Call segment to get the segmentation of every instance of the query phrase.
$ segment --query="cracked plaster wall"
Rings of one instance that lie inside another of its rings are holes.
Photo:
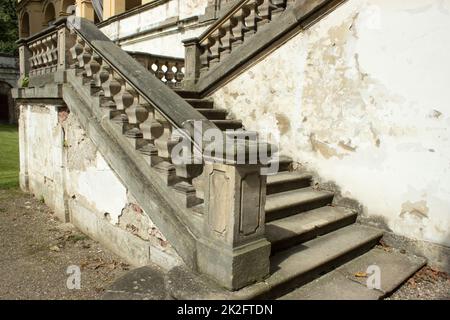
[[[63,221],[70,221],[83,231],[135,266],[146,265],[152,262],[166,268],[179,264],[181,260],[167,241],[112,170],[81,127],[76,117],[65,107],[49,105],[22,105],[19,126],[20,133],[21,173],[21,187],[31,192],[54,210],[56,216]]]
[[[336,182],[343,196],[355,199],[363,205],[363,216],[380,220],[395,233],[414,239],[450,246],[450,145],[449,138],[450,116],[450,61],[447,56],[450,51],[450,0],[350,0],[307,30],[296,36],[263,60],[213,94],[217,107],[229,109],[234,117],[243,120],[247,129],[267,132],[273,142],[279,143],[282,153],[318,173],[323,180]]]

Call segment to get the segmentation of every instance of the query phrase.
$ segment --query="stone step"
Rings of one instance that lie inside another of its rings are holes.
[[[381,230],[368,227],[357,224],[353,224],[296,246],[272,256],[271,261],[271,276],[265,280],[265,284],[270,288],[270,291],[260,293],[255,297],[267,299],[276,298],[286,294],[293,289],[305,284],[366,252],[378,243],[383,234]]]
[[[274,175],[267,177],[267,195],[287,191],[307,187],[311,185],[312,177],[310,174],[304,173],[284,171]]]
[[[228,111],[219,109],[213,109],[209,108],[205,109],[201,108],[198,108],[197,111],[198,111],[209,120],[225,120],[228,114]]]
[[[282,300],[375,300],[384,298],[394,291],[426,264],[426,259],[419,257],[402,253],[392,248],[387,251],[385,249],[377,247],[331,272],[287,294],[279,298]],[[368,274],[372,275],[373,271],[367,269],[371,266],[375,266],[375,269],[379,268],[381,284],[380,288],[369,288],[367,284],[368,280]],[[365,272],[366,276],[355,276],[358,275],[364,275]]]
[[[355,222],[358,214],[352,210],[341,207],[326,206],[274,221],[266,224],[266,236],[268,241],[271,242],[271,251],[272,255],[277,253],[285,249],[306,241],[310,240],[351,224]]]
[[[212,100],[206,99],[185,99],[185,101],[189,103],[192,107],[200,109],[213,109],[214,105],[214,103]]]
[[[292,163],[292,159],[290,157],[284,156],[279,156],[279,158],[271,161],[270,163],[273,165],[272,163],[274,162],[278,162],[278,172],[279,172],[289,171]]]
[[[379,241],[383,234],[381,230],[357,224],[354,224],[319,237],[272,256],[270,276],[264,280],[234,292],[228,291],[216,285],[205,277],[192,272],[185,267],[173,268],[169,273],[168,277],[170,281],[168,289],[172,297],[179,300],[183,299],[206,300],[216,299],[225,300],[231,299],[238,300],[263,299],[272,299],[284,296],[293,290],[329,272],[372,249]]]
[[[174,89],[175,92],[181,97],[185,99],[199,99],[201,98],[199,93],[196,91],[190,91],[179,89]]]
[[[243,125],[241,120],[212,120],[212,121],[219,129],[223,131],[228,130],[234,130],[241,129]]]
[[[310,187],[273,194],[267,196],[265,209],[266,213],[266,221],[269,222],[303,212],[311,210],[331,204],[334,195],[332,192],[316,190]]]

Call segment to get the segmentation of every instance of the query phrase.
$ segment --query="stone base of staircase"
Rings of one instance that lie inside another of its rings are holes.
[[[373,241],[378,241],[381,231],[361,225],[353,225],[301,244],[301,248],[297,247],[295,253],[280,253],[273,256],[271,260],[272,266],[271,275],[264,281],[233,292],[221,288],[204,276],[196,274],[181,266],[173,268],[167,273],[155,266],[149,266],[133,270],[117,281],[107,290],[103,299],[138,299],[219,300],[277,299],[286,300],[369,300],[382,299],[393,292],[426,264],[426,259],[402,253],[394,248],[373,247]],[[380,271],[381,287],[372,289],[366,286],[369,266],[377,266]]]

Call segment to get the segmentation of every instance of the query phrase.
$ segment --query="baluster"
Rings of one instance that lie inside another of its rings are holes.
[[[166,84],[169,86],[173,86],[173,81],[175,77],[175,72],[174,74],[173,68],[175,65],[175,63],[170,61],[167,61],[165,64],[167,68],[167,70],[165,73]]]
[[[176,174],[176,170],[174,165],[170,162],[171,154],[173,148],[178,141],[173,140],[172,133],[172,125],[167,121],[163,115],[162,116],[157,110],[155,113],[155,119],[159,121],[163,127],[163,131],[160,137],[159,137],[154,140],[154,144],[157,150],[159,158],[160,157],[164,159],[154,167],[157,171],[161,173],[166,183],[170,186],[176,184],[179,180]]]
[[[76,37],[76,40],[74,46],[69,49],[69,51],[71,55],[72,63],[75,65],[70,67],[78,67],[78,57],[83,53],[84,49],[84,40],[80,37]]]
[[[41,70],[40,69],[42,68],[44,64],[42,55],[44,51],[43,48],[41,39],[36,42],[36,50],[37,48],[36,59],[37,63],[36,64],[36,74],[41,74]]]
[[[112,72],[112,70],[110,66],[105,62],[101,62],[99,70],[93,77],[94,83],[95,85],[103,88],[103,84],[108,80],[110,75]]]
[[[231,30],[232,34],[231,45],[231,49],[239,46],[243,43],[244,39],[244,31],[246,27],[244,22],[245,18],[248,13],[249,12],[243,9],[240,9],[231,19],[233,22],[234,20],[233,25]]]
[[[201,174],[203,166],[201,165],[176,165],[175,168],[177,178],[181,180],[181,182],[179,182],[174,185],[174,189],[178,192],[178,197],[184,204],[188,209],[199,204],[203,203],[203,199],[198,197],[197,196],[197,192],[195,188],[192,183],[192,180]]]
[[[258,26],[263,25],[265,24],[271,20],[271,15],[272,11],[276,9],[277,7],[272,4],[270,0],[257,0],[257,9],[258,15],[261,19],[257,22]]]
[[[194,188],[193,184],[193,180],[202,174],[203,168],[203,164],[195,164],[192,157],[193,153],[193,146],[190,142],[188,147],[191,155],[182,154],[185,150],[181,148],[179,156],[184,159],[185,163],[179,163],[175,164],[175,169],[177,177],[180,181],[174,185],[174,188],[180,201],[182,201],[186,207],[190,208],[203,202],[203,200],[197,196],[196,188]],[[176,142],[182,138],[174,136]]]
[[[257,25],[260,20],[261,22],[261,18],[258,16],[257,11],[257,5],[256,1],[250,1],[250,2],[244,5],[243,7],[243,11],[248,13],[245,18],[245,28],[243,29],[244,37],[250,37],[256,33],[257,29]]]
[[[232,33],[232,29],[237,21],[234,19],[230,19],[226,21],[225,21],[223,25],[222,26],[222,32],[223,36],[220,40],[221,45],[220,49],[221,53],[221,57],[225,57],[231,53],[231,44],[233,37]]]
[[[176,84],[180,84],[183,81],[184,77],[183,69],[184,67],[184,63],[180,62],[176,62],[175,65],[176,69],[175,78]]]
[[[102,83],[102,87],[104,94],[105,97],[113,97],[119,93],[122,87],[122,83],[117,79],[121,79],[121,77],[117,77],[114,72],[114,71],[111,70],[111,68],[105,66],[103,70],[105,70],[103,71],[109,70],[109,74],[107,80],[106,80]],[[103,74],[104,77],[107,74]]]
[[[287,1],[285,0],[272,0],[272,4],[276,7],[272,10],[272,17],[278,16],[280,14],[285,11],[287,5]]]
[[[54,72],[56,71],[58,63],[58,34],[56,33],[54,33],[51,38],[51,48],[52,66],[52,70],[50,71]]]
[[[158,121],[162,124],[163,128],[163,132],[160,137],[154,140],[155,145],[157,148],[159,156],[165,159],[171,159],[171,154],[173,147],[178,141],[172,139],[172,125],[158,112],[156,112],[155,116]]]
[[[113,94],[113,99],[116,104],[117,109],[120,110],[124,110],[133,104],[134,100],[134,97],[127,89],[126,83],[124,79],[118,74],[114,73],[115,80],[120,84],[120,90],[114,96]]]
[[[144,138],[147,144],[139,150],[150,165],[154,166],[162,162],[162,158],[158,157],[158,151],[154,144],[155,139],[159,138],[164,132],[164,128],[162,124],[156,119],[155,112],[154,108],[147,104],[147,109],[149,112],[146,120],[140,124],[140,128]]]
[[[144,105],[140,104],[139,100],[139,96],[133,89],[129,88],[127,90],[134,98],[133,104],[126,109],[125,112],[128,117],[128,121],[130,125],[130,129],[124,133],[127,138],[136,150],[138,150],[148,144],[144,139],[143,134],[139,127],[139,125],[145,121],[148,117],[149,113]]]
[[[44,66],[43,73],[50,73],[51,69],[52,62],[51,49],[51,36],[46,36],[42,41],[42,43],[44,47],[44,52],[42,56],[43,58]]]
[[[91,60],[92,54],[92,49],[86,42],[83,49],[83,52],[77,57],[78,61],[78,65],[80,68],[84,68],[87,63]]]
[[[85,65],[84,67],[86,72],[86,76],[91,77],[94,79],[94,83],[96,84],[97,83],[95,80],[96,78],[93,76],[96,74],[100,71],[101,65],[101,58],[96,52],[92,53],[91,58]]]
[[[213,32],[211,36],[211,40],[213,44],[210,48],[210,52],[211,52],[208,59],[209,61],[209,67],[211,67],[215,65],[220,62],[220,48],[221,46],[220,39],[223,35],[222,34],[223,31],[219,28]]]
[[[155,75],[158,79],[164,82],[165,72],[163,69],[164,64],[159,60],[155,60],[155,67],[156,65]]]
[[[29,49],[31,53],[31,57],[29,58],[30,68],[30,75],[33,76],[35,72],[37,62],[36,59],[36,43],[32,43],[29,47]]]
[[[201,75],[205,73],[209,70],[209,63],[208,58],[210,54],[210,50],[209,49],[211,45],[211,40],[210,42],[209,37],[202,46],[202,50],[203,50],[200,55],[200,65],[201,63],[200,73]]]

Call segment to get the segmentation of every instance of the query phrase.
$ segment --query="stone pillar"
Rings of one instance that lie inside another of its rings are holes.
[[[58,55],[57,70],[54,75],[56,83],[64,83],[66,80],[66,70],[68,66],[70,59],[70,53],[69,49],[74,45],[74,37],[71,36],[69,31],[64,24],[58,27],[57,36],[57,43]]]
[[[23,79],[29,75],[29,69],[30,65],[29,64],[30,52],[28,48],[25,44],[21,44],[18,49],[19,51],[19,75],[18,86],[21,87]]]
[[[265,211],[266,177],[260,175],[260,165],[237,164],[205,163],[205,209],[203,237],[198,248],[198,265],[199,271],[206,274],[228,290],[237,290],[245,286],[264,279],[269,273],[270,244],[265,238]]]
[[[29,106],[21,104],[18,107],[20,108],[19,117],[19,144],[20,166],[19,181],[21,190],[25,192],[29,191],[28,161],[28,136],[27,127],[29,112]]]
[[[187,39],[183,41],[185,48],[185,76],[182,83],[185,90],[194,90],[197,81],[199,77],[201,65],[200,60],[200,49],[198,45],[198,41],[197,38],[190,38],[192,39]]]
[[[103,20],[106,20],[111,17],[120,13],[125,12],[125,0],[104,0],[103,3]]]
[[[94,11],[93,6],[91,0],[76,0],[76,15],[80,17],[85,18],[91,21],[94,21]]]

